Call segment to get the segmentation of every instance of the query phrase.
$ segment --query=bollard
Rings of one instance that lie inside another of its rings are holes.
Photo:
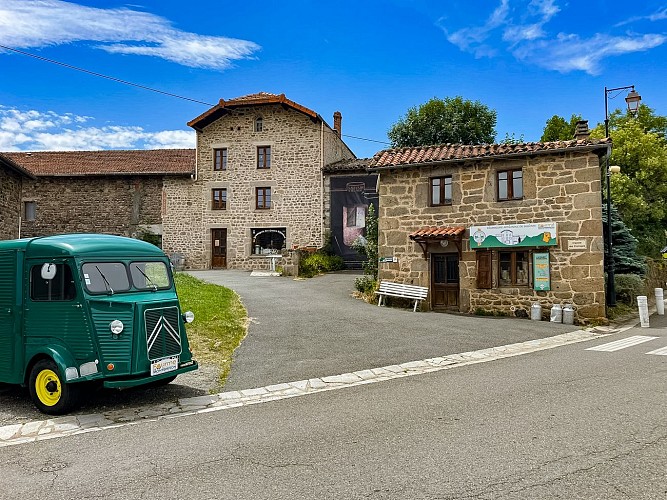
[[[536,302],[531,305],[531,320],[537,321],[541,321],[542,315],[542,308],[540,303]]]
[[[649,322],[648,303],[647,296],[638,296],[637,301],[639,312],[641,327],[645,328],[649,327]]]
[[[662,288],[655,288],[656,306],[657,314],[660,315],[664,315],[664,292]]]
[[[554,304],[551,309],[550,320],[550,322],[555,323],[562,323],[562,308],[560,304]]]

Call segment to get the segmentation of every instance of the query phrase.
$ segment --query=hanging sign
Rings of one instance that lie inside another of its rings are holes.
[[[537,291],[550,291],[550,264],[549,253],[533,253],[533,288]]]
[[[470,249],[496,248],[525,247],[536,247],[553,246],[557,245],[557,223],[553,222],[547,223],[525,224],[514,224],[487,226],[472,226],[470,229]]]

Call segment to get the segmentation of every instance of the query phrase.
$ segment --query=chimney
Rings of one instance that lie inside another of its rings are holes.
[[[335,111],[333,117],[333,121],[334,125],[333,127],[335,132],[337,133],[338,137],[341,137],[342,131],[342,115],[339,111]]]
[[[590,135],[590,131],[588,127],[588,120],[580,120],[576,122],[574,138],[576,140],[585,140],[589,139]]]

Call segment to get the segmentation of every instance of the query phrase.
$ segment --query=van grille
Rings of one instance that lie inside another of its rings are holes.
[[[147,309],[144,314],[146,331],[148,359],[154,360],[170,356],[181,354],[181,339],[179,325],[179,311],[177,306],[151,309]]]

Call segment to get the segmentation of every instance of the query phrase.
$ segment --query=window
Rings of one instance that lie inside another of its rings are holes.
[[[70,266],[66,264],[51,264],[51,269],[55,268],[55,273],[51,279],[46,279],[42,278],[42,264],[31,267],[30,277],[30,296],[33,301],[69,301],[76,298],[76,288]]]
[[[132,280],[134,287],[140,290],[151,290],[166,289],[171,286],[170,280],[166,265],[162,262],[131,262],[130,269]]]
[[[110,295],[116,292],[127,291],[131,288],[126,267],[122,262],[93,262],[83,264],[82,269],[83,276],[86,289],[92,293],[106,293]]]
[[[285,248],[286,242],[286,228],[257,228],[255,229],[251,229],[252,245],[251,254],[256,255],[265,255],[278,254],[281,250]]]
[[[36,202],[32,201],[28,201],[24,202],[24,220],[29,221],[34,221],[36,218]]]
[[[452,202],[452,176],[446,176],[444,177],[435,177],[430,179],[431,186],[430,199],[430,206],[435,206],[450,205]]]
[[[498,251],[498,268],[499,276],[498,280],[499,286],[528,286],[529,282],[528,251]]]
[[[271,146],[257,146],[257,169],[269,169],[271,162]]]
[[[256,188],[256,209],[271,209],[271,187],[262,187],[260,188]]]
[[[212,190],[212,207],[211,205],[212,210],[226,210],[227,196],[227,188],[216,188]]]
[[[522,170],[517,170],[497,171],[498,200],[501,201],[523,199],[523,189]]]
[[[257,117],[255,121],[255,132],[262,132],[263,130],[263,121],[262,117]]]
[[[227,148],[219,148],[213,150],[214,158],[214,171],[220,171],[227,170],[228,151]]]
[[[476,284],[478,289],[492,289],[492,251],[476,251],[477,275]]]

